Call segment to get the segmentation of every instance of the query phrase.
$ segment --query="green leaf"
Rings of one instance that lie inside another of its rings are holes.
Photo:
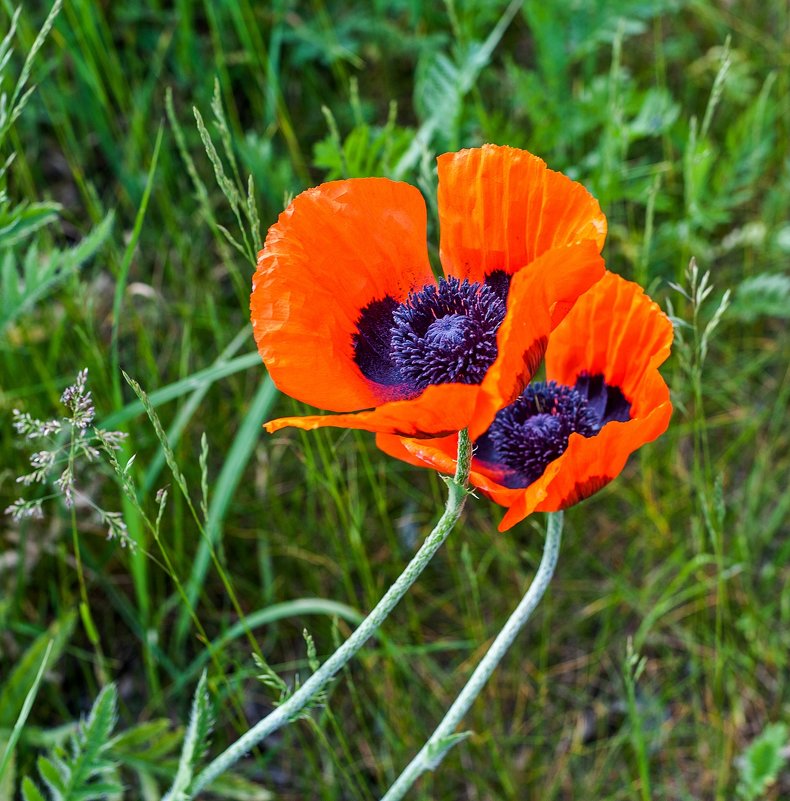
[[[232,774],[227,774],[212,782],[210,789],[212,794],[227,801],[268,801],[274,797],[270,791],[238,775]]]
[[[452,734],[437,740],[429,746],[426,756],[426,760],[428,769],[433,770],[439,765],[449,751],[454,747],[471,736],[473,732],[469,730]]]
[[[790,318],[790,276],[782,274],[773,274],[763,273],[744,280],[736,290],[735,299],[731,306],[729,315],[747,322],[752,322],[761,317],[771,316],[785,319]]]
[[[46,757],[40,756],[37,761],[37,767],[42,778],[48,787],[54,798],[58,800],[62,799],[65,801],[65,789],[64,778],[55,763]]]
[[[105,757],[117,717],[117,692],[114,684],[110,684],[102,689],[94,704],[87,720],[73,742],[75,757],[68,766],[70,773],[64,801],[86,801],[103,797],[102,783],[92,783],[94,778],[108,770],[113,765]]]
[[[73,792],[69,797],[69,801],[92,801],[95,799],[102,799],[102,801],[123,792],[123,786],[117,782],[104,781],[106,782],[94,782],[84,789]]]
[[[9,208],[0,207],[0,249],[6,249],[30,236],[36,231],[57,219],[58,213],[61,208],[60,204],[48,202],[22,204]]]
[[[110,748],[117,753],[126,753],[139,750],[144,746],[159,740],[161,736],[169,732],[171,722],[166,718],[158,718],[135,726],[117,735],[110,744]]]
[[[208,745],[209,737],[213,723],[210,700],[206,687],[207,680],[205,671],[201,677],[195,692],[189,724],[184,738],[184,742],[177,772],[171,788],[162,801],[185,801],[189,799],[188,790],[195,772],[203,756]]]
[[[59,659],[72,633],[76,617],[73,612],[68,612],[54,623],[38,637],[22,656],[9,677],[2,683],[0,691],[0,728],[11,728],[15,723],[22,710],[26,698],[35,684],[37,673],[46,653],[49,648],[49,656],[46,662],[45,672]]]
[[[32,780],[28,777],[25,777],[22,783],[22,796],[25,801],[47,801],[43,795]]]
[[[738,794],[747,801],[757,801],[776,780],[788,758],[787,748],[790,743],[790,731],[785,723],[775,723],[767,726],[747,748],[738,761],[740,776],[738,787]]]
[[[0,335],[14,319],[31,308],[77,270],[98,251],[108,237],[112,229],[114,215],[110,212],[99,225],[74,248],[64,251],[52,250],[46,258],[39,257],[37,248],[33,246],[28,249],[23,266],[23,276],[19,272],[13,254],[7,253],[4,258],[0,275]]]
[[[396,126],[393,104],[387,125],[381,127],[373,126],[363,123],[354,127],[341,142],[338,131],[333,131],[314,146],[314,162],[316,166],[326,171],[325,180],[372,176],[389,176],[394,170],[397,162],[407,150],[415,132],[410,128]]]
[[[183,728],[170,729],[170,721],[166,719],[158,719],[141,724],[117,736],[110,745],[110,752],[113,757],[126,764],[137,764],[141,763],[153,766],[159,765],[164,758],[176,752],[183,739]]]
[[[114,780],[115,765],[107,757],[111,734],[117,719],[117,692],[114,684],[109,684],[101,690],[88,717],[71,737],[69,747],[55,746],[48,756],[40,756],[37,763],[39,774],[50,791],[53,801],[97,801],[122,792],[122,786]],[[23,795],[33,801],[42,801],[43,796],[31,779],[26,778],[23,784]]]
[[[7,742],[0,741],[0,751],[3,755],[0,759],[0,799],[5,797],[4,787],[10,788],[7,794],[10,798],[11,793],[10,789],[13,785],[14,765],[14,752],[38,691],[42,679],[55,641],[50,640],[31,686],[26,696],[10,737]],[[5,771],[9,770],[8,776]]]
[[[634,139],[645,137],[657,136],[668,130],[679,116],[680,110],[679,106],[675,103],[667,90],[662,88],[652,88],[644,93],[641,106],[637,115],[628,125],[628,135]]]

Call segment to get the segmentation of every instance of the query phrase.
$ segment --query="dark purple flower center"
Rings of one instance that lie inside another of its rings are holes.
[[[625,397],[619,387],[606,384],[602,374],[591,375],[585,371],[578,375],[574,389],[585,397],[590,407],[594,412],[598,421],[598,428],[611,421],[625,422],[630,419],[631,404]]]
[[[530,384],[516,401],[500,411],[486,434],[494,450],[496,457],[495,461],[518,475],[519,484],[526,486],[539,478],[549,463],[560,456],[566,448],[571,433],[577,432],[585,436],[592,436],[596,431],[596,419],[585,398],[575,389],[552,382]]]
[[[485,284],[490,287],[503,302],[506,302],[513,275],[507,273],[503,270],[496,270],[485,276]]]
[[[401,304],[388,297],[370,304],[362,311],[353,340],[355,359],[365,377],[398,390],[402,397],[413,396],[431,385],[447,383],[480,384],[497,355],[496,335],[505,315],[505,301],[500,292],[488,285],[450,277],[413,293]]]
[[[573,388],[552,381],[531,383],[517,400],[498,412],[494,421],[487,431],[476,443],[476,458],[504,472],[504,485],[514,488],[528,486],[540,477],[548,465],[565,452],[571,433],[578,433],[585,437],[592,437],[610,420],[627,421],[630,417],[630,405],[619,388],[607,385],[601,375],[592,376],[582,372]]]

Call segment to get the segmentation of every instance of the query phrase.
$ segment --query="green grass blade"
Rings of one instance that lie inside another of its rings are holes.
[[[116,282],[112,311],[111,356],[112,379],[117,402],[120,406],[121,392],[119,365],[118,340],[121,312],[121,307],[131,264],[140,236],[152,190],[163,136],[163,128],[160,124],[156,140],[143,195],[137,213],[131,236],[125,249]]]
[[[210,660],[212,651],[222,651],[228,644],[241,637],[247,635],[249,631],[283,620],[300,618],[306,615],[319,615],[342,619],[357,627],[365,616],[357,610],[343,603],[320,598],[302,598],[270,605],[247,615],[228,629],[212,643],[211,648],[202,651],[175,681],[174,692],[192,681]],[[379,631],[377,637],[383,640],[384,635]]]
[[[261,364],[260,355],[256,352],[251,352],[223,364],[212,366],[197,372],[191,376],[173,383],[151,393],[148,397],[151,406],[156,408],[170,401],[215,382],[223,378]],[[130,403],[109,416],[102,421],[101,427],[111,429],[115,428],[145,412],[142,404],[139,400]]]
[[[204,382],[194,390],[183,406],[179,410],[167,433],[168,442],[174,449],[180,438],[182,433],[189,421],[198,409],[210,386],[210,382]],[[155,457],[146,471],[141,488],[141,492],[144,497],[153,487],[155,482],[165,463],[164,452],[160,450]],[[249,327],[245,325],[238,334],[222,352],[215,362],[215,366],[226,364],[230,358],[249,338]]]
[[[8,129],[19,116],[29,98],[31,89],[22,94],[24,90],[31,73],[33,61],[47,38],[62,7],[62,0],[56,0],[44,23],[34,41],[27,55],[8,106],[9,110],[9,118],[6,124],[0,132],[0,144],[2,144]]]
[[[119,336],[121,307],[132,259],[137,247],[151,194],[163,135],[163,128],[160,124],[143,194],[136,216],[131,236],[125,250],[117,277],[113,303],[112,327],[110,345],[111,379],[115,408],[122,407],[122,400],[119,348]],[[143,627],[147,629],[150,622],[150,613],[148,568],[145,555],[146,543],[145,529],[141,515],[127,496],[122,495],[123,516],[130,536],[138,546],[131,555],[131,570]],[[152,655],[146,639],[144,655],[149,684],[155,689],[159,687]],[[133,457],[128,443],[123,443],[119,454],[123,463]]]
[[[0,728],[9,728],[14,724],[24,706],[27,697],[36,680],[35,665],[41,665],[44,652],[49,655],[45,663],[48,668],[60,657],[70,638],[76,618],[75,612],[68,612],[56,621],[34,641],[17,663],[16,667],[4,681],[0,689]]]
[[[222,524],[233,496],[260,435],[263,422],[270,413],[279,392],[268,376],[261,384],[235,437],[214,487],[206,523],[207,540],[202,538],[186,588],[187,596],[193,608],[204,583],[212,550],[216,547],[222,532]],[[175,642],[177,646],[183,642],[187,632],[190,619],[188,609],[181,607],[175,629]]]
[[[50,657],[55,641],[54,639],[50,639],[32,684],[26,696],[18,717],[15,723],[1,760],[0,761],[0,791],[3,787],[3,778],[12,758],[18,741],[30,712]]]

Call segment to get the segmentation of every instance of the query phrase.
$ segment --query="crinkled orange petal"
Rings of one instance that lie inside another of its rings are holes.
[[[541,477],[526,488],[511,502],[499,530],[505,530],[535,511],[556,511],[571,505],[594,493],[621,472],[630,454],[666,431],[672,412],[668,387],[657,370],[669,354],[673,333],[671,322],[638,285],[607,272],[576,304],[552,335],[546,354],[546,378],[572,387],[581,373],[602,374],[607,384],[620,388],[631,405],[629,422],[608,422],[596,436],[588,438],[573,433],[565,452],[548,466]]]
[[[259,257],[251,299],[252,324],[258,349],[276,386],[283,392],[324,410],[345,411],[369,408],[387,399],[383,388],[363,376],[353,358],[353,336],[362,309],[372,301],[390,296],[400,303],[411,290],[435,282],[427,259],[425,203],[419,191],[410,185],[381,178],[361,178],[326,183],[298,195],[270,229]]]
[[[501,270],[512,275],[549,250],[584,240],[593,240],[600,252],[606,235],[607,223],[598,203],[584,187],[561,173],[549,170],[541,159],[523,150],[486,144],[479,148],[444,154],[438,158],[438,206],[440,225],[440,258],[446,274],[481,282],[492,271]]]
[[[607,384],[619,387],[631,404],[631,417],[640,417],[653,405],[652,399],[637,392],[644,376],[657,368],[668,357],[673,337],[672,324],[656,303],[647,296],[639,285],[607,271],[604,277],[579,299],[564,321],[553,333],[546,354],[547,379],[573,386],[582,370],[592,375],[602,374]]]
[[[434,469],[442,473],[452,475],[456,469],[457,445],[458,439],[457,434],[428,439],[416,439],[387,434],[376,434],[376,445],[385,453],[415,466]],[[477,461],[473,459],[469,480],[472,485],[499,503],[511,503],[516,494],[524,491],[507,489],[497,483]]]
[[[582,372],[603,375],[607,384],[619,388],[630,403],[631,421],[610,422],[594,437],[571,436],[567,450],[546,468],[543,475],[524,490],[511,505],[499,529],[505,530],[534,511],[554,511],[567,507],[592,494],[619,474],[631,453],[666,431],[672,411],[668,387],[656,369],[668,357],[673,335],[671,322],[638,285],[607,272],[576,304],[552,335],[546,354],[546,378],[572,387]]]
[[[456,459],[458,438],[456,434],[428,439],[411,439],[395,435],[379,433],[376,437],[376,445],[387,454],[418,467],[430,467],[447,474],[454,474],[456,467]]]
[[[270,434],[289,426],[309,430],[321,427],[339,427],[398,434],[408,437],[433,437],[459,431],[467,426],[472,415],[480,389],[479,385],[457,384],[431,385],[414,399],[388,402],[372,410],[349,414],[322,415],[281,418],[266,423],[264,427]]]
[[[498,355],[483,380],[481,393],[473,420],[470,424],[470,436],[476,440],[493,422],[496,413],[518,397],[541,363],[553,330],[558,326],[580,296],[605,274],[605,266],[594,242],[585,241],[549,251],[537,259],[529,270],[521,271],[514,276],[509,287],[507,314],[497,336]]]
[[[564,509],[590,496],[619,475],[632,452],[661,435],[668,426],[672,410],[667,387],[657,375],[647,380],[655,383],[653,396],[661,395],[665,399],[645,416],[624,422],[613,421],[606,424],[596,436],[587,438],[575,433],[571,435],[567,449],[560,457],[548,465],[542,476],[511,499],[508,510],[499,526],[499,531],[505,531],[535,511],[546,512]]]

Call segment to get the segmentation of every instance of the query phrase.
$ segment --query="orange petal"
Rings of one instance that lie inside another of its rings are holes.
[[[376,437],[376,445],[387,454],[418,467],[429,467],[450,475],[455,474],[458,434],[452,434],[442,437],[427,439],[412,439],[395,435],[379,433]]]
[[[431,385],[420,395],[414,399],[388,402],[372,410],[349,414],[326,415],[280,418],[266,423],[264,427],[270,434],[289,426],[310,430],[321,427],[340,427],[387,433],[399,434],[409,437],[437,437],[468,427],[480,389],[478,385],[456,384]]]
[[[378,177],[328,182],[298,195],[270,229],[259,257],[251,299],[252,322],[258,349],[277,387],[287,394],[324,410],[347,411],[372,407],[385,400],[386,390],[363,376],[353,358],[353,336],[362,309],[372,301],[390,296],[400,303],[411,290],[435,282],[426,255],[426,206],[417,188]]]
[[[387,434],[376,434],[376,444],[381,450],[389,455],[418,467],[434,469],[444,474],[453,475],[456,469],[457,445],[457,434],[428,439],[417,439]],[[497,502],[504,505],[511,503],[524,490],[512,490],[500,485],[478,461],[473,459],[469,480],[472,485]]]
[[[602,374],[607,384],[619,387],[631,404],[631,417],[640,417],[655,405],[649,396],[644,398],[639,390],[645,375],[657,368],[668,357],[673,336],[672,324],[657,304],[648,297],[639,285],[608,272],[605,276],[580,298],[564,321],[553,333],[546,354],[547,378],[568,385],[574,385],[579,374],[586,370],[590,375]]]
[[[610,422],[593,438],[572,434],[565,452],[548,466],[540,478],[524,490],[511,505],[499,528],[504,531],[534,511],[554,511],[565,508],[594,493],[622,472],[629,454],[666,431],[672,411],[668,388],[657,368],[668,356],[673,334],[671,322],[637,284],[627,281],[612,273],[606,273],[576,304],[552,335],[546,354],[547,378],[572,387],[580,373],[601,374],[608,385],[619,387],[630,402],[632,419],[626,422]]]
[[[631,453],[643,445],[655,439],[667,429],[672,410],[668,390],[656,373],[654,378],[663,385],[663,393],[657,384],[653,387],[656,398],[663,397],[662,401],[644,417],[625,422],[609,421],[595,437],[586,438],[578,434],[571,435],[567,449],[560,457],[548,465],[543,475],[513,498],[499,527],[499,531],[505,531],[535,511],[548,512],[567,508],[592,494],[619,475]]]
[[[542,360],[550,334],[563,319],[580,296],[598,281],[605,272],[604,263],[592,241],[580,243],[548,251],[536,260],[530,269],[521,271],[513,277],[509,289],[507,314],[497,336],[498,355],[483,381],[482,390],[474,418],[470,426],[470,436],[476,440],[493,422],[496,413],[517,398],[532,377]]]
[[[444,154],[438,158],[439,191],[438,204],[441,234],[440,255],[445,274],[480,282],[493,271],[502,270],[509,274],[515,273],[550,249],[585,240],[593,240],[600,252],[606,235],[607,223],[598,203],[582,185],[557,172],[548,169],[542,160],[526,151],[489,144],[479,148]]]

